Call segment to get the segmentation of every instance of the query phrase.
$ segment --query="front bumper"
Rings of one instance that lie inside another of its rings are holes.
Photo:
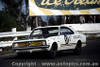
[[[23,47],[18,47],[14,48],[14,47],[11,49],[16,50],[25,50],[34,49],[38,49],[49,48],[51,46],[47,45],[44,45],[40,46],[29,46],[25,47],[27,46]]]

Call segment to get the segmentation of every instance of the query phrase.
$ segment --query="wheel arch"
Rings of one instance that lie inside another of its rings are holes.
[[[80,40],[78,40],[76,46],[81,47],[82,47],[82,41]]]
[[[53,42],[51,48],[53,47],[55,47],[53,48],[58,50],[58,44],[55,42]]]

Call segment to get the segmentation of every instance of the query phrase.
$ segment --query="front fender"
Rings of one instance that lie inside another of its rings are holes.
[[[53,44],[56,43],[59,48],[59,42],[58,38],[54,37],[50,37],[46,39],[47,45],[51,46],[47,49],[50,50]]]

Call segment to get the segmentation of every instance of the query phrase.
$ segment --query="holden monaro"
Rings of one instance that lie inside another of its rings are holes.
[[[13,46],[12,44],[12,49],[16,51],[17,53],[18,54],[26,52],[30,52],[31,53],[35,51],[46,51],[50,53],[51,57],[55,58],[57,54],[58,51],[60,51],[72,49],[75,54],[80,54],[81,52],[81,48],[85,46],[86,46],[86,36],[83,34],[76,31],[71,27],[69,27],[65,25],[60,25],[62,26],[53,26],[39,27],[34,29],[31,33],[27,39],[22,40],[18,40],[14,41]]]

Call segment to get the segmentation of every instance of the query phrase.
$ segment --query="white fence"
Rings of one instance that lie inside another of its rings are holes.
[[[66,24],[67,26],[71,26],[72,27],[76,30],[82,32],[87,32],[100,33],[100,23],[88,23],[90,24],[86,23],[88,24]]]
[[[16,32],[10,32],[0,33],[0,38],[9,37],[16,37],[21,36],[25,36],[29,35],[31,31],[20,31]]]
[[[66,26],[70,26],[74,28],[76,30],[86,35],[88,36],[86,37],[89,37],[94,36],[92,37],[96,36],[94,37],[100,37],[100,23],[88,23],[84,24],[66,24]]]
[[[94,35],[95,34],[96,36],[100,36],[100,23],[96,23],[98,24],[67,24],[67,26],[72,26],[74,29],[87,35],[87,37],[91,35]],[[0,38],[11,37],[15,38],[12,40],[16,40],[18,38],[16,37],[23,36],[28,36],[31,32],[31,28],[28,28],[27,31],[17,31],[16,33],[16,28],[14,28],[13,27],[12,32],[1,32],[0,34]],[[2,47],[11,46],[13,41],[1,41],[0,43],[0,47]]]
[[[31,32],[30,28],[27,28],[27,31],[17,31],[16,33],[16,28],[14,28],[13,27],[12,32],[1,32],[0,34],[0,38],[1,38],[14,37],[12,38],[14,39],[11,41],[0,41],[0,47],[4,47],[11,46],[13,42],[13,41],[14,40],[17,40],[17,37],[24,36],[28,36]]]

